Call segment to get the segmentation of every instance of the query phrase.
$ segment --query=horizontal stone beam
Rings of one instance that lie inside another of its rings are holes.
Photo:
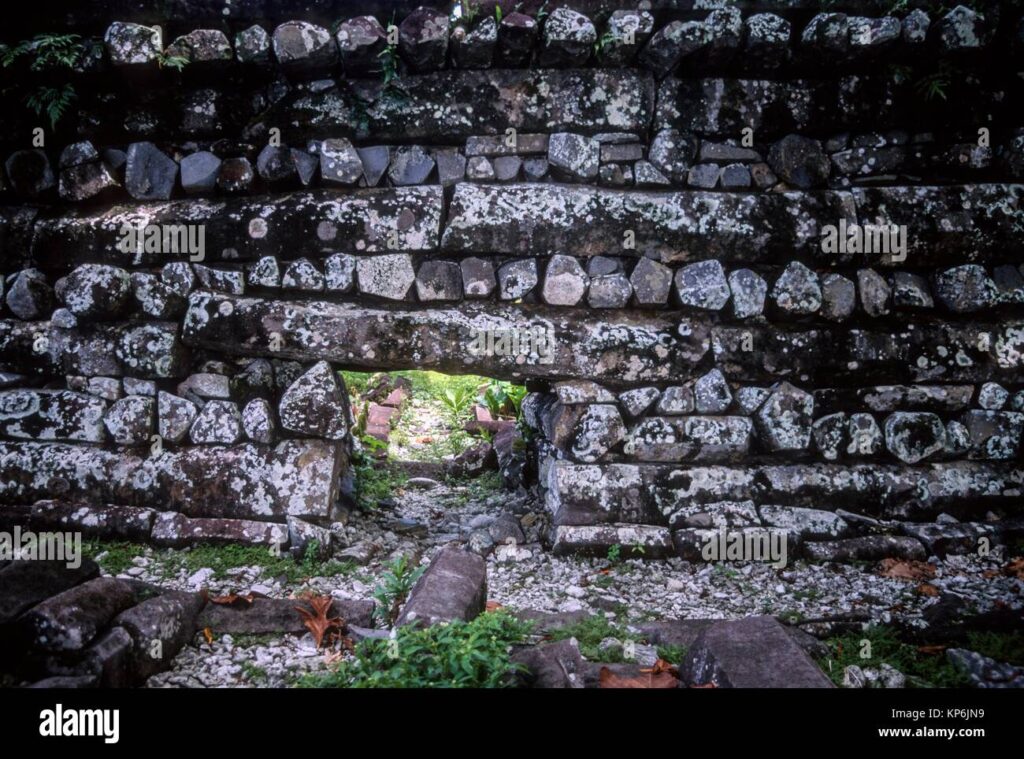
[[[690,361],[700,359],[685,348],[688,338],[679,336],[675,321],[648,315],[617,314],[613,318],[581,317],[577,313],[541,308],[463,304],[458,308],[390,309],[320,301],[281,301],[198,291],[191,295],[182,333],[185,344],[241,355],[275,356],[303,361],[324,360],[355,369],[430,369],[451,373],[474,373],[520,381],[526,378],[588,377],[614,384],[666,380],[688,369]],[[473,353],[474,334],[524,335],[522,346],[530,355]],[[529,346],[533,336],[542,336],[541,341]]]
[[[632,255],[654,257],[666,262],[714,258],[741,261],[765,261],[777,256],[790,260],[794,252],[819,248],[821,225],[856,221],[851,195],[846,192],[734,194],[688,191],[665,193],[611,190],[596,187],[552,184],[482,185],[463,183],[456,186],[442,240],[443,250],[467,253],[501,253],[517,255],[569,252],[574,255]]]
[[[94,447],[51,443],[0,443],[0,503],[17,504],[73,495],[76,499],[179,512],[188,517],[207,517],[282,522],[288,516],[327,520],[338,494],[340,476],[348,465],[343,445],[316,440],[287,440],[273,448],[248,444],[230,447],[198,446],[148,457],[124,450],[110,451]]]
[[[574,255],[632,255],[652,257],[667,262],[716,258],[722,261],[755,262],[789,262],[797,251],[813,257],[817,266],[850,265],[909,267],[962,263],[966,260],[1019,260],[1019,231],[1024,225],[1024,186],[1003,184],[859,189],[851,192],[770,193],[748,194],[689,191],[654,193],[557,184],[481,185],[462,183],[456,187],[440,246],[446,251],[468,253],[503,253],[517,255],[570,252]],[[882,254],[835,253],[822,251],[823,228],[847,223],[906,226],[906,257],[897,254],[895,261]]]
[[[355,252],[396,251],[430,251],[437,247],[443,203],[442,189],[437,185],[399,188],[353,190],[344,192],[323,190],[287,193],[265,198],[244,198],[221,200],[182,200],[127,206],[115,206],[99,213],[42,219],[37,224],[32,250],[38,266],[50,269],[65,269],[87,261],[106,262],[124,266],[159,265],[170,261],[199,260],[180,244],[177,251],[130,248],[128,253],[119,248],[129,228],[190,226],[195,241],[201,228],[203,236],[203,261],[251,260],[266,255],[293,257],[298,254],[314,256],[340,250]]]
[[[562,70],[497,69],[481,71],[461,70],[402,76],[399,92],[381,88],[380,82],[340,81],[334,88],[305,88],[279,102],[266,116],[266,124],[280,124],[285,138],[295,140],[348,134],[381,140],[452,139],[483,134],[504,134],[508,127],[527,133],[569,131],[591,133],[615,131],[646,134],[654,105],[654,81],[650,75],[631,69],[594,69]]]
[[[675,512],[692,505],[751,500],[755,502],[833,510],[843,507],[859,513],[876,514],[912,503],[937,512],[945,506],[963,502],[992,507],[1015,507],[1024,493],[1024,469],[1014,465],[956,462],[914,467],[883,465],[802,464],[737,466],[694,466],[663,464],[576,464],[560,460],[542,463],[542,482],[545,487],[545,502],[555,525],[586,525],[620,523],[673,525]]]
[[[1024,324],[962,325],[921,321],[895,333],[838,327],[784,333],[764,326],[735,327],[715,325],[708,319],[680,318],[678,314],[653,315],[647,312],[598,314],[546,307],[465,303],[456,308],[396,309],[323,301],[288,301],[197,291],[191,295],[181,338],[186,345],[239,355],[280,357],[303,361],[327,360],[346,367],[371,370],[430,369],[452,373],[473,373],[519,381],[526,378],[591,379],[617,388],[644,382],[675,383],[702,374],[701,363],[709,353],[729,380],[744,382],[768,382],[787,377],[806,386],[834,384],[840,378],[847,382],[908,381],[982,381],[995,378],[1019,382],[1024,375]],[[539,352],[526,344],[524,355],[473,353],[474,335],[543,335],[547,341]]]

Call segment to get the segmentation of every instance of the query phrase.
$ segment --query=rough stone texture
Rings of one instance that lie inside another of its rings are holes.
[[[486,565],[481,557],[454,546],[448,546],[439,551],[411,591],[396,624],[400,626],[408,624],[430,625],[453,620],[470,621],[484,610],[487,592],[486,581]]]
[[[290,432],[336,440],[346,439],[350,414],[345,389],[339,377],[326,361],[320,361],[290,385],[282,396],[279,408],[281,426]]]
[[[127,160],[125,174],[125,188],[132,197],[138,200],[166,200],[170,198],[177,178],[178,166],[175,161],[157,148],[152,142],[139,142],[130,144],[127,153]]]
[[[347,465],[347,456],[338,444],[313,440],[289,440],[272,448],[249,445],[188,447],[175,451],[165,450],[162,456],[142,458],[133,454],[55,443],[0,443],[0,483],[0,502],[27,502],[53,497],[55,489],[91,500],[158,509],[174,509],[189,517],[242,518],[279,521],[286,515],[319,519],[326,519],[337,496],[339,476]]]
[[[681,305],[716,311],[723,309],[731,294],[722,265],[717,261],[706,261],[685,266],[677,270],[675,277],[676,292]]]
[[[814,407],[814,399],[810,394],[793,386],[787,382],[783,382],[774,388],[768,398],[757,412],[755,417],[765,443],[772,450],[801,450],[809,446]]]
[[[703,632],[689,648],[680,669],[680,676],[684,683],[698,685],[713,684],[717,687],[750,688],[832,688],[832,683],[816,664],[773,617],[761,617],[715,622]]]
[[[272,46],[276,59],[284,71],[292,75],[304,76],[328,72],[336,62],[338,51],[330,32],[322,27],[303,21],[289,21],[275,28],[272,37]]]

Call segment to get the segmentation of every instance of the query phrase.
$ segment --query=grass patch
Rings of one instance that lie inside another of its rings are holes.
[[[127,542],[111,541],[88,541],[83,544],[82,550],[85,557],[93,559],[105,573],[116,575],[124,572],[134,565],[133,558],[146,555],[147,545]]]
[[[353,658],[345,661],[329,672],[308,674],[298,680],[299,687],[392,688],[498,688],[512,685],[512,676],[520,668],[511,662],[510,647],[524,641],[532,626],[517,619],[505,611],[483,613],[470,622],[455,621],[423,629],[411,626],[399,627],[394,639],[365,639],[357,645]]]
[[[249,662],[243,662],[241,666],[243,675],[250,681],[255,684],[266,683],[269,679],[269,675],[264,668]]]
[[[232,634],[232,640],[234,647],[247,648],[270,645],[280,640],[285,635],[281,633],[245,633],[243,634]]]
[[[876,668],[885,662],[908,677],[908,684],[912,687],[930,687],[951,688],[968,686],[968,681],[948,661],[944,653],[932,654],[921,653],[916,646],[902,642],[893,627],[877,625],[866,630],[829,638],[826,642],[830,650],[830,655],[818,660],[818,664],[837,686],[842,684],[844,668],[849,665]],[[862,641],[870,642],[870,658],[861,658]]]
[[[657,653],[658,657],[672,664],[677,665],[681,663],[686,654],[687,650],[686,646],[676,645],[662,645],[657,647]]]
[[[385,498],[393,496],[395,492],[403,488],[408,480],[408,475],[400,468],[389,463],[375,464],[368,459],[357,463],[355,470],[355,478],[356,502],[359,507],[366,510],[372,510],[376,508],[379,501]]]
[[[581,654],[590,661],[600,661],[610,663],[620,663],[625,661],[621,649],[613,649],[602,653],[599,649],[600,642],[607,638],[613,638],[623,642],[628,640],[641,641],[641,637],[615,625],[602,615],[595,615],[575,623],[561,627],[552,629],[548,634],[552,640],[557,641],[573,638],[577,640]]]
[[[277,555],[267,547],[239,545],[213,546],[201,545],[185,550],[173,550],[153,551],[151,556],[156,568],[164,578],[174,577],[183,570],[190,574],[204,568],[213,569],[215,579],[222,580],[228,578],[228,571],[236,568],[259,566],[265,576],[274,578],[284,576],[289,583],[297,583],[314,576],[332,577],[354,572],[357,566],[354,562],[342,562],[332,559],[322,561],[316,558],[319,548],[311,544],[302,560],[296,561],[286,554]],[[146,554],[147,547],[143,544],[98,542],[86,543],[82,551],[89,558],[103,557],[97,561],[106,573],[119,574],[132,566],[132,558]]]

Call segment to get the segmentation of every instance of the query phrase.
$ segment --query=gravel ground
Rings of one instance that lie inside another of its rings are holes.
[[[629,560],[610,565],[608,560],[550,556],[535,541],[518,547],[501,546],[488,557],[489,600],[511,608],[550,612],[591,611],[625,623],[687,618],[735,618],[764,613],[810,620],[850,616],[876,621],[923,625],[922,612],[940,599],[917,592],[915,582],[878,576],[873,567],[810,564],[800,560],[780,570],[766,564],[698,565],[676,560],[653,562]],[[433,547],[464,538],[474,527],[508,510],[520,515],[537,513],[537,506],[529,498],[481,493],[471,487],[440,484],[429,490],[407,489],[396,494],[394,508],[352,518],[347,525],[336,525],[336,535],[350,545],[377,547],[374,557],[351,573],[330,577],[314,577],[297,584],[263,575],[260,566],[238,568],[222,579],[213,578],[210,570],[164,578],[159,554],[138,560],[130,575],[187,590],[207,586],[212,593],[255,591],[273,597],[287,597],[306,591],[368,599],[387,560],[405,553],[426,563]],[[287,686],[304,672],[323,670],[330,656],[316,651],[310,635],[251,641],[219,637],[209,644],[201,635],[177,657],[173,669],[150,679],[149,687]],[[1024,582],[991,572],[1006,563],[1000,547],[988,557],[952,557],[936,563],[936,576],[928,582],[942,593],[953,593],[967,601],[967,607],[982,613],[999,605],[1022,606]],[[426,528],[426,535],[399,535],[393,527],[400,519]]]

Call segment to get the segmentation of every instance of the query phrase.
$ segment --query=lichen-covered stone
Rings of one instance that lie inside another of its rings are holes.
[[[955,313],[972,313],[991,306],[996,302],[996,287],[984,267],[973,264],[966,264],[940,272],[935,276],[934,285],[935,296],[944,307]]]
[[[210,193],[215,189],[222,162],[220,158],[208,151],[198,151],[182,158],[180,166],[182,188],[186,194],[193,195]]]
[[[691,55],[702,49],[708,40],[708,31],[703,22],[697,21],[671,21],[653,34],[640,54],[639,62],[658,76],[663,77],[670,73],[682,59]]]
[[[600,144],[592,138],[578,134],[561,132],[550,135],[548,151],[548,161],[552,171],[566,181],[581,181],[592,180],[597,176],[600,160]]]
[[[393,300],[404,300],[415,281],[415,273],[413,269],[411,256],[407,254],[379,254],[371,256],[360,256],[356,263],[356,276],[358,288],[361,293]]]
[[[311,75],[328,72],[337,62],[338,51],[333,38],[328,30],[306,21],[288,21],[275,28],[272,37],[272,46],[276,59],[284,71],[293,75]]]
[[[311,260],[303,258],[291,263],[285,271],[281,280],[282,288],[314,292],[325,290],[325,277]]]
[[[719,414],[725,412],[732,403],[732,394],[724,376],[719,369],[714,368],[694,382],[693,389],[696,410],[698,414]]]
[[[416,275],[416,286],[417,296],[420,301],[456,301],[461,300],[463,294],[461,269],[457,263],[450,261],[433,260],[422,263]]]
[[[529,294],[536,286],[539,280],[536,261],[532,259],[521,259],[503,264],[498,270],[497,276],[500,296],[502,300],[517,300]]]
[[[273,444],[276,438],[276,425],[271,404],[264,398],[254,398],[242,409],[242,426],[247,437],[255,443],[268,444]]]
[[[789,135],[772,145],[768,153],[767,160],[772,169],[782,180],[799,189],[809,189],[824,185],[830,173],[830,163],[819,141],[798,135]]]
[[[689,264],[677,270],[674,278],[677,296],[681,305],[716,311],[721,310],[729,300],[730,292],[723,267],[717,260]]]
[[[196,444],[216,444],[231,445],[239,442],[243,436],[242,419],[236,404],[230,401],[222,400],[211,400],[206,402],[192,424],[189,433],[191,441]]]
[[[198,412],[196,405],[190,400],[161,390],[157,395],[157,416],[158,420],[157,431],[160,437],[165,441],[172,443],[180,443],[189,432]]]
[[[890,452],[902,461],[909,464],[915,464],[942,450],[945,444],[945,430],[940,418],[934,414],[919,412],[896,412],[887,417],[884,424],[886,445]]]
[[[154,427],[156,404],[152,397],[142,396],[127,396],[116,401],[111,405],[104,418],[104,423],[113,441],[120,445],[140,445],[149,443]]]
[[[843,449],[846,436],[847,418],[843,411],[821,417],[813,422],[812,435],[817,449],[823,458],[830,461],[836,460]]]
[[[776,306],[784,312],[792,315],[801,316],[815,313],[821,308],[822,300],[822,294],[817,274],[798,261],[794,261],[787,266],[773,287],[772,292],[772,298]]]
[[[111,63],[116,66],[126,66],[146,64],[157,61],[163,49],[161,32],[159,28],[143,26],[138,24],[115,21],[107,28],[104,39]]]
[[[210,64],[232,60],[234,53],[230,42],[222,31],[215,29],[197,29],[176,38],[167,48],[165,52],[166,56],[183,58],[190,64]]]
[[[542,293],[545,302],[550,305],[567,306],[574,306],[582,300],[589,284],[589,278],[577,259],[570,256],[556,255],[550,259],[546,268]]]
[[[338,25],[335,37],[344,71],[354,74],[365,74],[378,72],[381,67],[380,55],[386,48],[386,32],[382,25],[374,16],[364,15],[345,20]]]
[[[542,46],[537,57],[541,66],[579,66],[587,61],[597,40],[597,32],[589,18],[569,8],[563,6],[555,9],[544,20]]]
[[[763,278],[754,271],[745,268],[735,270],[729,273],[728,282],[732,296],[733,314],[737,319],[743,319],[759,315],[763,312],[767,293],[767,284]]]
[[[446,60],[449,41],[449,18],[445,13],[431,8],[421,6],[408,15],[399,25],[399,50],[404,60],[416,71],[427,71],[443,68]]]
[[[775,386],[768,398],[755,414],[762,441],[771,451],[783,451],[802,450],[808,447],[811,437],[814,406],[813,396],[787,382],[782,382]]]
[[[103,421],[108,404],[100,398],[90,395],[63,390],[45,390],[16,389],[0,391],[0,431],[4,436],[17,439],[60,440],[100,443],[105,442],[107,437]]]
[[[341,138],[322,140],[319,146],[319,160],[321,177],[325,183],[349,186],[355,185],[364,175],[363,164],[358,153],[349,140]]]
[[[290,385],[282,396],[278,411],[282,428],[290,432],[333,440],[343,440],[348,436],[349,413],[347,395],[338,376],[326,361],[320,361]]]
[[[870,317],[878,317],[886,315],[890,312],[891,305],[892,291],[889,285],[884,278],[872,269],[860,269],[857,273],[857,280],[862,308]]]

